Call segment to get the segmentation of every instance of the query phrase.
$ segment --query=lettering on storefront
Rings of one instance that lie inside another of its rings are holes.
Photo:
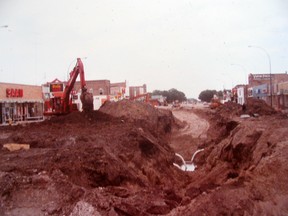
[[[270,80],[270,76],[271,78],[273,77],[269,75],[271,74],[250,74],[249,77],[250,80]]]
[[[50,84],[50,92],[63,92],[63,88],[64,90],[63,85],[61,82],[61,84],[57,83],[57,85],[55,82],[54,84]]]
[[[10,98],[11,97],[23,97],[23,89],[19,89],[7,88],[6,91],[6,97]]]

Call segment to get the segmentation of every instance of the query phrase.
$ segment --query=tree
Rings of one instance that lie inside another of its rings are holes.
[[[217,91],[215,90],[206,90],[202,91],[199,95],[198,99],[205,102],[211,102],[211,98],[212,99],[214,95],[217,95]]]
[[[183,92],[176,90],[178,89],[173,88],[167,91],[166,90],[162,91],[158,90],[154,90],[152,93],[152,95],[163,95],[161,96],[166,97],[166,99],[168,103],[172,103],[174,101],[178,100],[180,102],[186,101],[187,100],[185,94]]]

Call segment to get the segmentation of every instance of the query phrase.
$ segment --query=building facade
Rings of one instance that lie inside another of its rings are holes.
[[[44,119],[44,112],[54,107],[50,104],[53,102],[53,98],[62,97],[67,82],[56,79],[41,86],[6,83],[0,83],[0,125],[5,125],[18,122],[25,122],[35,120],[40,120]],[[94,110],[98,110],[107,100],[112,101],[117,101],[128,97],[126,93],[127,86],[126,82],[112,83],[108,80],[86,80],[86,86],[89,92],[93,93],[93,98]],[[80,100],[81,90],[81,83],[77,80],[71,93],[72,102],[77,105],[78,110],[82,111],[82,104]],[[141,87],[134,87],[133,93],[137,94],[146,93],[146,84]],[[58,101],[54,101],[56,106]]]
[[[287,109],[285,99],[287,100],[284,92],[285,86],[285,84],[281,84],[288,82],[288,76],[287,71],[286,73],[268,74],[251,74],[249,75],[249,79],[248,96],[258,98],[264,100],[268,104],[272,106],[277,109]]]
[[[287,111],[288,109],[288,82],[280,82],[282,83],[278,83],[277,88],[277,96],[276,103],[277,101],[277,106],[280,110],[284,110]]]
[[[7,83],[0,83],[0,125],[12,124],[13,123],[29,121],[35,120],[39,120],[43,119],[43,103],[42,90],[41,86],[28,85]]]
[[[126,97],[125,92],[126,94],[126,82],[112,83],[108,80],[86,80],[86,86],[88,91],[93,94],[93,105],[94,110],[98,110],[107,100],[112,101],[117,101]],[[49,82],[43,86],[43,94],[46,102],[51,101],[51,98],[58,94],[62,94],[65,88],[67,81],[63,82],[57,79],[56,79],[51,82]],[[78,110],[82,111],[82,104],[80,99],[81,91],[81,81],[76,81],[72,92],[73,96],[72,98],[73,104],[76,105]]]
[[[127,89],[126,80],[125,82],[113,83],[110,84],[110,100],[115,101],[119,100],[127,98],[126,97],[126,87]]]
[[[237,103],[241,105],[244,105],[242,104],[246,103],[246,97],[247,99],[246,94],[246,87],[245,85],[241,85],[237,87]]]
[[[129,89],[129,96],[130,98],[134,98],[140,95],[146,94],[147,92],[147,88],[146,84],[141,85],[143,86],[130,86]]]
[[[109,80],[90,80],[86,81],[86,86],[89,92],[90,92],[94,95],[110,95],[110,88],[111,84]],[[80,81],[76,81],[75,86],[74,84],[74,89],[77,93],[81,92],[81,85]]]

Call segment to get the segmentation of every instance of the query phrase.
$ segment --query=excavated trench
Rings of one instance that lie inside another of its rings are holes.
[[[0,151],[0,215],[110,215],[264,215],[285,215],[288,211],[288,195],[288,170],[287,165],[288,145],[287,135],[288,129],[287,118],[273,114],[256,118],[239,119],[240,108],[230,104],[216,111],[206,110],[190,110],[182,109],[170,111],[156,109],[148,105],[129,101],[122,101],[118,103],[108,103],[98,111],[89,114],[77,113],[52,119],[40,123],[7,127],[0,130],[0,144],[15,143],[30,144],[30,150],[9,151],[3,147]],[[191,161],[191,156],[198,150],[192,164],[197,167],[194,172],[185,172],[172,164],[175,163],[181,166],[182,160],[174,154],[180,154],[184,161]]]

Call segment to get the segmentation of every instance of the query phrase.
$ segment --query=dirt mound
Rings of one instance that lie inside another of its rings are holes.
[[[249,114],[250,116],[261,115],[270,115],[277,114],[277,111],[266,103],[264,100],[252,98],[247,98],[247,103],[243,105],[243,106],[234,102],[229,101],[220,106],[216,108],[216,113],[220,115],[228,118],[232,118],[244,114]]]
[[[25,143],[30,144],[30,149],[11,152],[5,149],[0,149],[0,215],[66,215],[85,210],[87,206],[91,209],[91,215],[100,214],[105,215],[109,214],[116,215],[143,215],[167,213],[180,204],[182,199],[177,193],[176,188],[182,188],[185,184],[186,176],[173,167],[174,154],[164,135],[170,131],[165,128],[171,128],[170,116],[151,107],[147,108],[145,104],[136,104],[125,101],[120,107],[116,107],[114,112],[110,109],[111,113],[122,112],[121,117],[115,117],[99,111],[88,113],[81,113],[77,112],[64,116],[53,117],[41,123],[4,127],[0,134],[0,144],[11,143]],[[139,114],[139,119],[126,117],[123,108],[130,114],[148,109],[143,118],[143,113]],[[110,106],[118,106],[117,103]]]
[[[269,115],[276,114],[277,112],[274,108],[268,105],[264,100],[253,98],[248,98],[246,108],[248,113],[254,115],[254,114],[265,115]]]
[[[227,101],[229,102],[226,102],[222,105],[218,107],[217,106],[216,113],[222,116],[224,116],[228,118],[232,118],[236,116],[240,116],[242,112],[242,107],[241,105],[231,101]]]
[[[129,121],[134,123],[138,123],[145,124],[149,127],[153,128],[152,132],[155,128],[159,133],[163,132],[167,133],[171,132],[172,124],[174,123],[174,119],[171,110],[163,110],[155,109],[152,105],[137,101],[122,100],[117,102],[106,102],[98,111],[108,114],[112,116],[121,118]]]

